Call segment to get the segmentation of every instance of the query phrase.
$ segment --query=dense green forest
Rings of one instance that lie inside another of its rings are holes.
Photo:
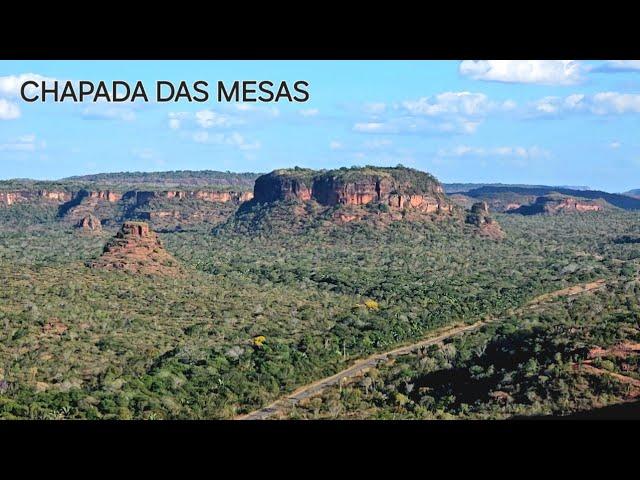
[[[106,240],[115,232],[108,228],[96,235],[82,235],[57,220],[54,208],[17,205],[1,210],[0,273],[4,287],[0,293],[0,417],[5,418],[229,418],[258,407],[303,384],[338,371],[354,359],[420,337],[443,325],[505,315],[505,326],[495,326],[497,333],[525,327],[534,320],[509,317],[508,312],[544,293],[603,278],[624,285],[635,282],[640,245],[616,240],[640,234],[639,216],[632,212],[592,213],[559,217],[526,217],[515,215],[495,215],[508,236],[502,243],[478,237],[450,222],[396,222],[382,228],[362,222],[338,226],[319,219],[297,232],[275,222],[248,235],[226,225],[160,233],[166,247],[190,272],[183,278],[135,276],[86,268],[86,261],[99,255]],[[636,306],[630,293],[601,300],[607,307],[590,309],[586,299],[581,308],[605,325],[611,314],[633,327]],[[440,408],[454,415],[468,414],[458,401],[436,408],[425,399],[424,407],[406,414],[427,417]],[[553,331],[582,310],[557,308],[546,315],[544,322]],[[554,340],[540,333],[540,339],[518,339],[550,345],[549,358],[555,358]],[[461,362],[459,368],[471,369],[473,365]],[[536,368],[549,367],[542,358]],[[615,312],[618,303],[627,309]]]

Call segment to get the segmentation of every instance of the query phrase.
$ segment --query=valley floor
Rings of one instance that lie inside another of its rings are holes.
[[[496,216],[507,236],[503,241],[480,238],[447,224],[397,222],[382,229],[360,224],[308,226],[305,231],[289,231],[275,219],[253,235],[207,228],[160,233],[166,249],[188,273],[178,278],[95,270],[86,267],[116,230],[110,227],[94,235],[82,235],[43,212],[25,228],[17,228],[16,217],[4,211],[0,228],[0,418],[191,419],[235,418],[257,410],[298,389],[337,374],[361,358],[384,358],[384,353],[454,327],[499,318],[478,328],[395,357],[395,361],[378,363],[352,383],[324,387],[280,416],[291,418],[506,418],[519,415],[559,415],[615,403],[633,396],[633,386],[594,372],[592,368],[640,379],[636,355],[589,357],[591,351],[639,341],[640,244],[619,239],[640,234],[640,215],[616,210],[609,215],[587,213],[571,217]]]

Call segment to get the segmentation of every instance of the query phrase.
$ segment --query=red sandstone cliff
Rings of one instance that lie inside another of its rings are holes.
[[[381,168],[373,171],[369,169],[364,173],[360,173],[356,170],[328,172],[315,172],[303,169],[291,170],[279,170],[260,177],[255,181],[254,198],[257,203],[269,203],[282,200],[295,200],[306,201],[313,200],[324,206],[344,205],[349,206],[360,206],[372,203],[384,204],[393,209],[412,209],[427,213],[444,213],[453,211],[453,207],[447,200],[442,187],[437,181],[423,172],[406,169],[387,169]],[[402,171],[405,178],[395,178],[396,171]],[[413,182],[411,176],[417,178],[418,182]]]

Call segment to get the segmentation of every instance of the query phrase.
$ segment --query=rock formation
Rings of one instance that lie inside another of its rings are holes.
[[[308,201],[312,200],[323,206],[361,206],[374,203],[383,204],[392,209],[413,209],[428,213],[444,213],[453,211],[452,205],[448,202],[441,184],[433,177],[423,172],[402,167],[390,168],[379,168],[368,167],[359,169],[345,169],[317,172],[306,169],[277,170],[256,180],[254,191],[254,202],[259,203],[268,203],[291,200]]]
[[[604,202],[595,200],[588,200],[556,194],[551,194],[539,197],[530,205],[524,205],[508,211],[508,213],[517,213],[525,215],[534,215],[538,214],[555,215],[568,213],[599,211],[603,210]]]
[[[95,199],[104,200],[113,203],[118,202],[122,197],[122,193],[115,192],[108,190],[100,190],[96,191],[92,191],[88,192],[88,197]]]
[[[102,231],[101,221],[93,214],[89,214],[82,218],[75,226],[80,229],[84,232],[90,233]]]
[[[14,191],[6,191],[0,192],[0,205],[6,206],[10,206],[17,203],[40,202],[59,204],[71,200],[72,196],[71,192],[65,191],[39,190],[16,190]]]
[[[182,269],[178,263],[164,248],[159,238],[155,232],[151,231],[148,224],[144,222],[126,221],[122,226],[121,230],[105,245],[102,255],[96,260],[89,263],[89,267],[111,270],[120,270],[140,274],[163,275],[178,275],[182,273]]]
[[[253,199],[253,192],[219,191],[198,190],[194,191],[174,190],[172,191],[130,191],[125,194],[125,198],[135,198],[135,202],[136,206],[141,206],[147,204],[151,201],[157,199],[196,199],[216,203],[225,203],[229,202],[236,203],[241,203]]]
[[[497,240],[503,239],[505,235],[500,226],[490,215],[487,202],[481,201],[483,202],[478,202],[473,205],[466,219],[466,223],[473,225],[477,228],[477,233],[481,236],[488,237]]]

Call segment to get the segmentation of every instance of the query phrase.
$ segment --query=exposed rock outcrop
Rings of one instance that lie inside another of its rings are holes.
[[[426,213],[443,213],[452,211],[453,207],[447,200],[442,187],[436,179],[426,173],[402,167],[388,168],[368,167],[317,172],[306,169],[277,170],[255,180],[254,197],[256,203],[269,203],[286,200],[314,201],[323,206],[361,206],[375,203],[384,204],[393,209],[416,209]]]
[[[148,223],[128,221],[123,224],[121,230],[105,246],[102,255],[96,260],[89,263],[89,267],[111,270],[120,270],[133,273],[157,275],[178,275],[182,273],[182,269],[178,263],[164,248],[157,234],[150,229]]]
[[[88,192],[88,197],[96,199],[103,200],[113,203],[118,202],[122,198],[122,194],[120,193],[108,190],[100,190],[96,191],[92,191]]]
[[[43,201],[47,203],[59,204],[71,200],[72,196],[71,192],[65,191],[39,190],[17,190],[15,191],[8,191],[0,192],[0,205],[6,206],[10,206],[17,203],[23,203]]]
[[[292,170],[277,170],[265,175],[260,176],[256,181],[254,187],[254,198],[257,203],[269,203],[277,201],[284,201],[296,199],[304,201],[310,200],[312,196],[312,190],[314,170],[305,169],[296,169]]]
[[[91,233],[98,232],[102,231],[102,226],[100,221],[95,215],[89,214],[82,218],[75,226],[80,229],[84,232]]]
[[[526,215],[534,215],[538,214],[553,215],[568,213],[590,212],[603,210],[604,206],[604,202],[596,200],[588,200],[556,194],[542,196],[537,198],[535,202],[530,205],[524,205],[508,211],[508,213],[516,213]]]
[[[125,194],[126,198],[134,197],[136,206],[141,206],[146,204],[155,199],[189,199],[189,198],[207,201],[215,203],[228,203],[226,202],[241,203],[253,199],[253,192],[219,191],[214,191],[200,190],[194,191],[174,190],[172,191],[132,191]]]
[[[497,240],[504,239],[505,235],[500,226],[490,215],[487,202],[481,201],[483,202],[478,202],[473,205],[466,219],[466,223],[473,225],[477,228],[478,235],[488,237]]]

